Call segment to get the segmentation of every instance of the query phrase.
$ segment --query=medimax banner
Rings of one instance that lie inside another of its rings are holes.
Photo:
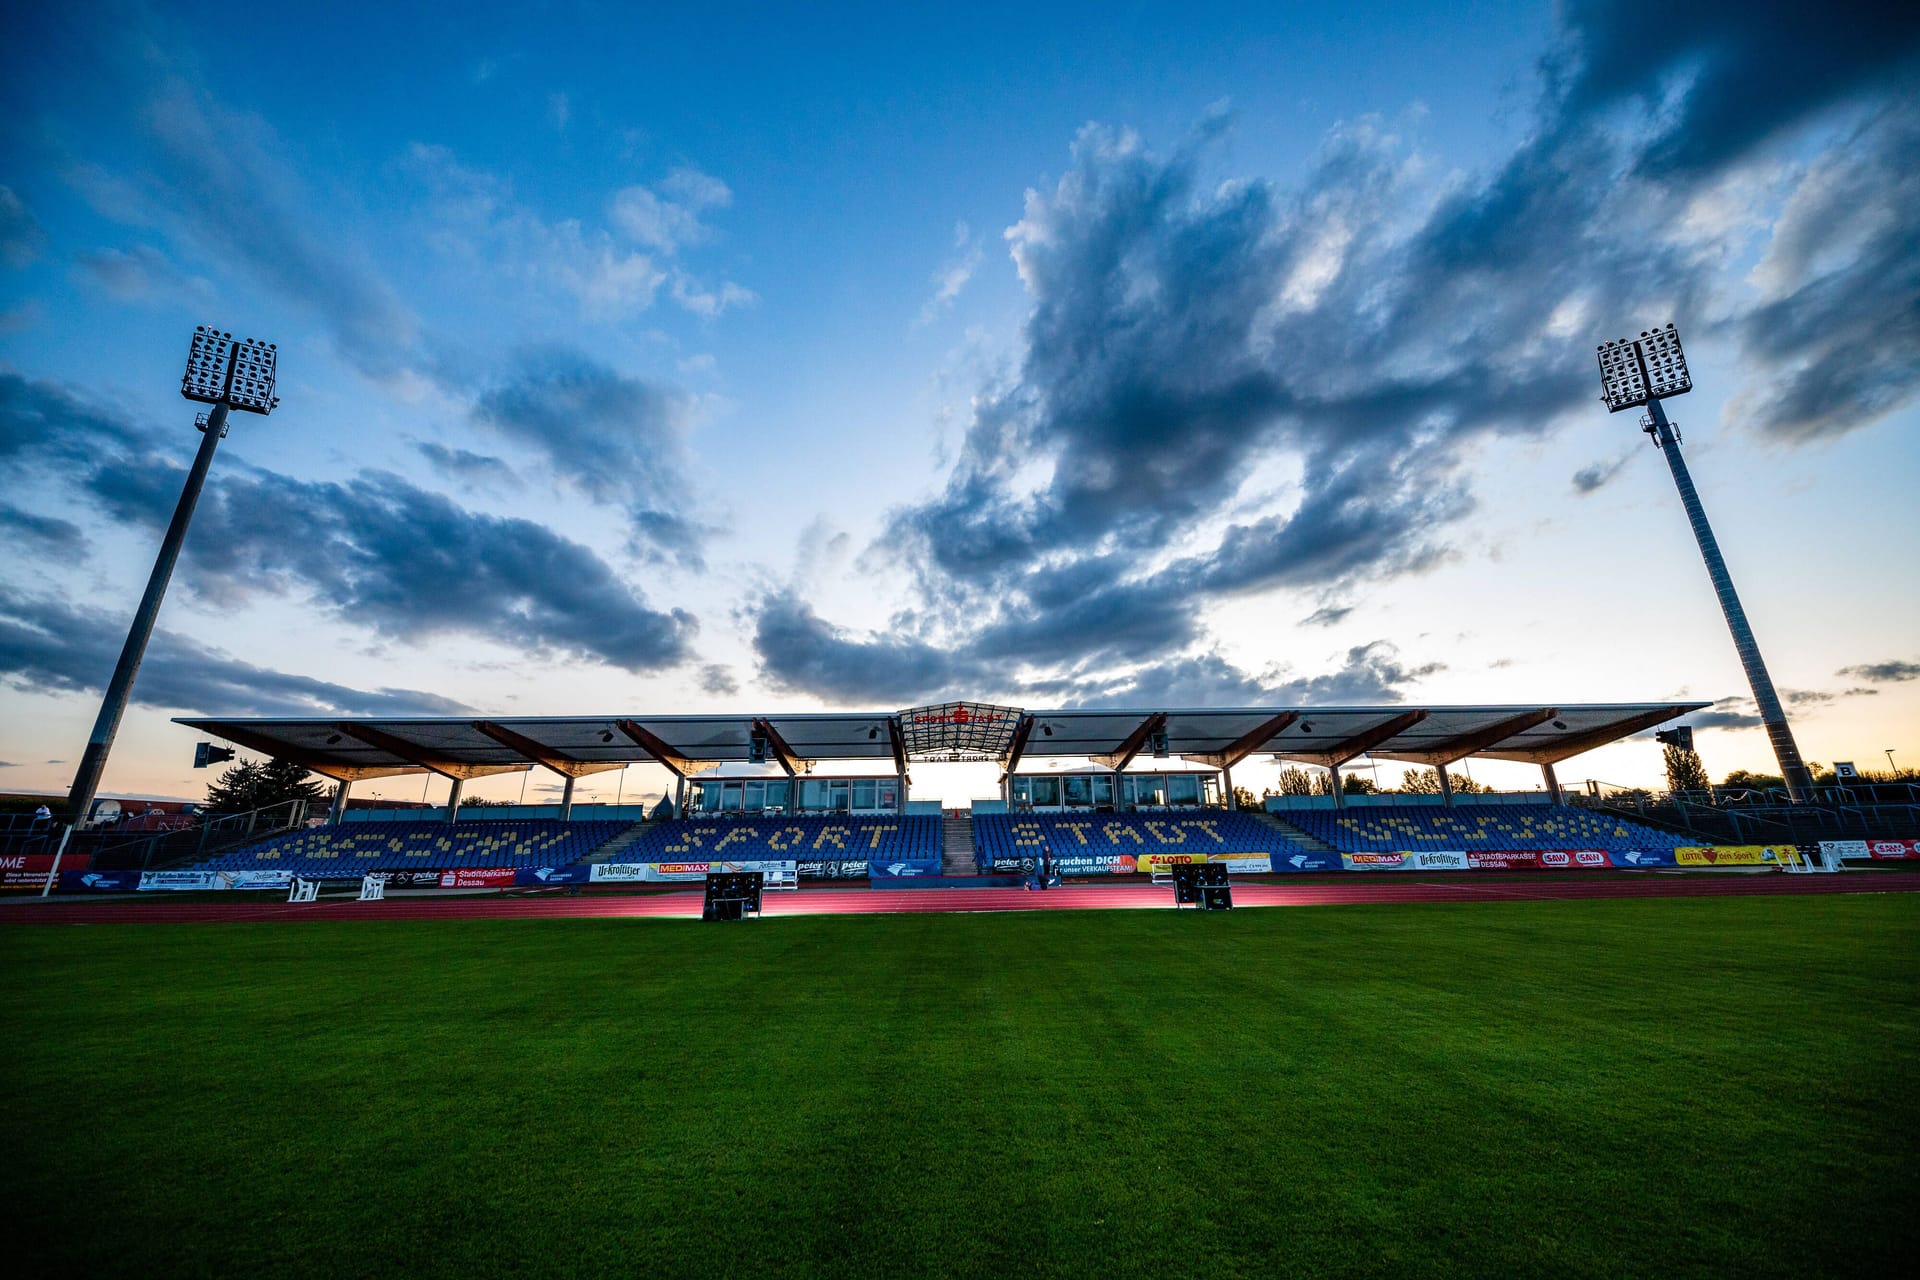
[[[1471,868],[1465,851],[1398,851],[1400,852],[1342,854],[1342,858],[1347,870],[1388,871],[1464,871]]]
[[[1791,845],[1772,846],[1708,846],[1680,847],[1675,849],[1676,863],[1685,866],[1735,866],[1796,865],[1799,861],[1798,847]]]
[[[1229,874],[1264,874],[1272,871],[1272,856],[1266,853],[1229,852],[1225,853],[1142,853],[1135,858],[1137,872],[1149,874],[1178,865],[1201,863],[1214,863],[1225,864]]]

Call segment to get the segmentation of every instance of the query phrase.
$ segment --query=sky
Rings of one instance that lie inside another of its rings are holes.
[[[893,708],[958,697],[1033,707],[1692,700],[1709,771],[1773,768],[1743,677],[1665,466],[1634,420],[1600,405],[1595,346],[1672,320],[1686,341],[1696,389],[1668,405],[1806,759],[1920,763],[1920,217],[1920,10],[1879,3],[1560,3],[844,7],[75,4],[10,12],[0,85],[0,790],[66,789],[198,439],[178,379],[196,323],[278,343],[281,408],[235,419],[203,498],[105,777],[104,792],[197,797],[186,715],[547,714]],[[1643,737],[1569,762],[1562,781],[1657,782],[1659,749]],[[583,780],[582,798],[659,791],[659,769]],[[1532,769],[1491,764],[1489,781],[1535,786]],[[468,794],[520,795],[514,778],[477,782]]]

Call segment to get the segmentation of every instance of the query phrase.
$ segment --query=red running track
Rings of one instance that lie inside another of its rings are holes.
[[[1800,895],[1920,891],[1920,875],[1893,874],[1820,876],[1693,874],[1669,875],[1570,873],[1563,876],[1548,872],[1537,881],[1412,878],[1387,874],[1299,884],[1260,882],[1234,885],[1235,907],[1489,902],[1628,898]],[[0,923],[84,924],[261,922],[295,920],[352,920],[634,918],[699,919],[703,894],[693,891],[639,895],[407,896],[372,904],[340,899],[308,904],[208,901],[36,901],[0,904]],[[1172,906],[1170,889],[1143,884],[1071,885],[1042,893],[1015,888],[889,890],[885,889],[814,889],[765,895],[765,916],[933,912],[982,912],[1066,909],[1166,909]]]

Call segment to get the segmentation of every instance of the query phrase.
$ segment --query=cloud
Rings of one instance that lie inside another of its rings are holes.
[[[31,513],[0,502],[0,542],[16,546],[36,545],[46,553],[71,560],[85,551],[85,541],[78,526],[66,520]]]
[[[124,175],[82,165],[70,174],[105,217],[159,227],[204,258],[237,268],[291,303],[318,316],[341,356],[370,377],[389,379],[403,368],[418,337],[419,323],[368,261],[349,247],[353,240],[338,223],[315,211],[286,143],[260,117],[227,108],[202,91],[174,79],[148,105],[141,124],[158,149],[152,169]]]
[[[173,632],[161,630],[154,633],[133,689],[133,701],[144,706],[214,715],[452,715],[471,710],[462,703],[422,691],[391,688],[361,690],[250,664]],[[26,598],[0,587],[0,682],[21,690],[43,694],[98,693],[115,665],[126,634],[126,618],[50,600]]]
[[[708,664],[701,667],[698,682],[701,689],[705,692],[719,696],[733,696],[738,694],[739,686],[729,669],[721,664]]]
[[[1301,620],[1302,625],[1331,627],[1338,624],[1355,611],[1352,607],[1328,605],[1319,608]]]
[[[548,120],[556,131],[564,131],[571,119],[571,105],[569,95],[563,92],[556,92],[548,95]]]
[[[931,278],[936,290],[923,306],[915,322],[915,328],[929,324],[950,307],[969,282],[983,261],[984,247],[965,221],[956,224],[952,254],[948,260]]]
[[[75,260],[81,275],[121,301],[140,303],[162,298],[176,303],[209,298],[213,291],[205,279],[187,276],[162,252],[148,245],[136,245],[127,250],[102,249],[82,254]]]
[[[595,501],[625,506],[639,540],[693,568],[702,564],[701,544],[710,530],[690,516],[686,437],[692,425],[696,401],[684,393],[623,375],[571,348],[547,348],[524,353],[505,380],[482,394],[473,409],[476,422],[535,451],[560,475]]]
[[[682,248],[711,241],[715,233],[711,227],[701,221],[703,213],[731,206],[732,192],[723,181],[694,169],[682,168],[652,188],[642,185],[627,186],[616,192],[611,202],[610,221],[630,239],[670,257],[679,253]]]
[[[1583,496],[1593,493],[1603,487],[1618,475],[1632,459],[1632,454],[1622,454],[1612,458],[1594,462],[1576,471],[1571,480],[1573,491]]]
[[[12,188],[0,184],[0,263],[16,269],[29,265],[39,257],[45,246],[45,233],[31,211]]]
[[[516,486],[520,480],[512,467],[499,457],[446,446],[437,442],[427,441],[416,444],[418,452],[438,471],[466,483],[499,483]]]
[[[1888,660],[1882,662],[1854,665],[1842,668],[1835,674],[1841,677],[1855,678],[1877,683],[1898,683],[1920,679],[1920,662],[1900,660]]]
[[[1232,596],[1280,590],[1353,593],[1446,559],[1454,527],[1476,507],[1467,465],[1492,438],[1544,436],[1571,415],[1595,413],[1594,342],[1657,316],[1728,337],[1779,397],[1758,425],[1789,439],[1853,428],[1918,394],[1920,239],[1908,232],[1912,170],[1917,112],[1898,91],[1920,24],[1903,16],[1880,44],[1864,11],[1845,36],[1812,38],[1842,19],[1781,4],[1711,4],[1676,19],[1670,7],[1632,0],[1622,5],[1571,4],[1549,52],[1527,134],[1483,174],[1457,174],[1433,164],[1394,122],[1368,117],[1336,126],[1304,181],[1292,188],[1218,172],[1227,115],[1213,112],[1171,150],[1154,150],[1130,130],[1090,124],[1076,136],[1064,174],[1031,191],[1005,242],[1031,305],[1011,360],[978,386],[955,462],[938,493],[895,511],[872,555],[900,562],[916,603],[892,623],[899,642],[837,629],[785,588],[762,609],[755,644],[769,672],[830,697],[863,660],[904,688],[1016,661],[1036,680],[1165,653],[1196,662],[1206,607]],[[1760,278],[1768,294],[1729,293],[1723,265],[1752,250],[1753,221],[1700,215],[1762,163],[1800,176]],[[1596,464],[1574,477],[1580,492],[1604,485],[1618,465]],[[1266,492],[1251,477],[1300,476]],[[1794,41],[1810,45],[1802,75]]]
[[[115,409],[82,398],[62,386],[0,372],[0,462],[16,465],[52,462],[84,462],[105,450],[122,450],[146,446],[148,433],[128,423]]]

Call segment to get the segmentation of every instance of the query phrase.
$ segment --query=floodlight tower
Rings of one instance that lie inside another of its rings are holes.
[[[1791,799],[1797,802],[1808,797],[1812,781],[1805,766],[1680,449],[1680,434],[1662,410],[1661,398],[1689,392],[1692,388],[1684,353],[1673,323],[1664,328],[1641,332],[1638,338],[1606,342],[1597,349],[1603,385],[1603,399],[1611,413],[1645,404],[1647,411],[1641,423],[1666,458],[1727,622]]]
[[[230,334],[207,326],[197,326],[180,390],[184,397],[214,406],[196,425],[204,433],[106,693],[68,797],[69,820],[77,827],[85,824],[113,742],[219,440],[225,436],[230,409],[268,415],[278,402],[275,392],[277,352],[275,345],[251,339],[236,342]]]

